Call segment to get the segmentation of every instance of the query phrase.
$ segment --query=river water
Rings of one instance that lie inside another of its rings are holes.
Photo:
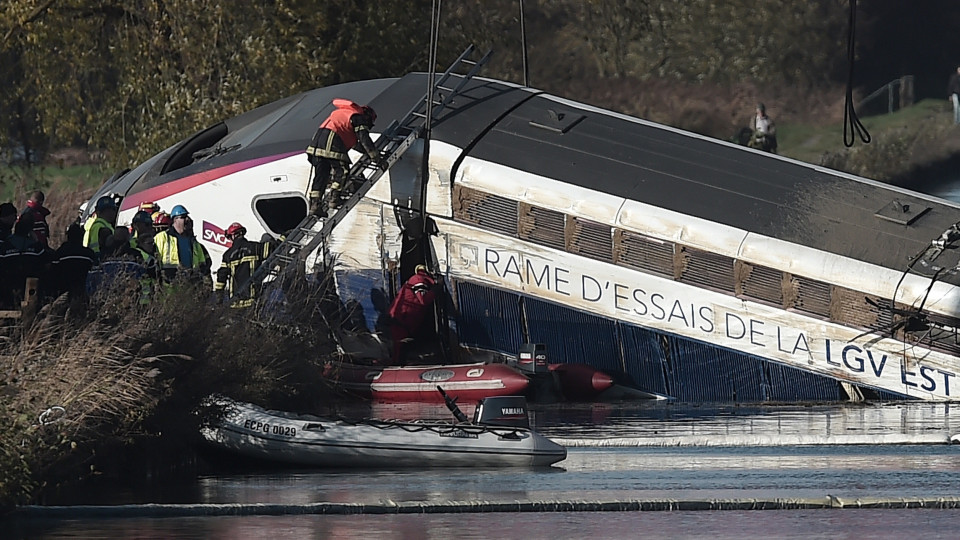
[[[960,509],[878,508],[742,510],[744,501],[850,501],[960,500],[960,445],[946,444],[960,429],[960,407],[931,403],[847,404],[808,406],[692,406],[660,402],[635,403],[531,406],[534,428],[568,446],[568,458],[551,469],[492,469],[352,471],[245,469],[171,480],[94,486],[51,503],[59,505],[128,505],[119,517],[98,517],[78,512],[57,515],[37,513],[12,519],[11,538],[512,538],[699,538],[708,533],[713,538],[815,538],[858,537],[881,538],[956,538]],[[449,418],[442,406],[379,405],[366,412],[383,419],[412,415]],[[639,511],[625,503],[642,501],[671,501],[720,509],[725,501],[733,510]],[[363,514],[317,515],[316,503],[368,504]],[[281,515],[192,515],[222,508],[228,503],[249,512]],[[178,504],[171,517],[153,517],[149,503]],[[421,507],[420,513],[397,513],[393,507]],[[479,512],[481,505],[497,505],[498,512]],[[531,511],[531,502],[548,511]]]

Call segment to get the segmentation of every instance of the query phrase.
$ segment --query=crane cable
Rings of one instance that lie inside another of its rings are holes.
[[[859,136],[862,141],[868,145],[871,141],[871,136],[858,118],[853,101],[853,88],[855,53],[856,8],[857,0],[849,0],[848,37],[847,41],[848,71],[844,111],[844,143],[847,148],[852,147],[855,141],[855,136]]]

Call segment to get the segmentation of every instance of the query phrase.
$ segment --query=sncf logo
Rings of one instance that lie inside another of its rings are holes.
[[[227,248],[231,247],[232,242],[227,239],[224,230],[213,224],[205,221],[203,221],[202,239],[208,242],[214,243]]]

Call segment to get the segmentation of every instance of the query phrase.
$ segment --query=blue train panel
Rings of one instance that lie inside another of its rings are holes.
[[[523,340],[522,331],[521,303],[518,295],[495,289],[461,281],[456,283],[457,309],[451,315],[456,325],[457,334],[461,344],[491,349],[514,356]]]
[[[615,321],[573,310],[551,303],[527,297],[524,303],[529,342],[545,344],[550,363],[584,363],[599,369],[615,373],[623,371],[619,339]]]
[[[837,381],[811,373],[787,366],[768,362],[766,373],[770,391],[769,400],[786,402],[811,400],[820,401],[836,401],[842,399],[846,396],[841,395],[841,387]]]
[[[663,335],[654,331],[636,326],[621,324],[619,330],[623,346],[622,348],[624,371],[636,387],[646,391],[664,395],[670,395],[664,368],[666,364],[661,342],[665,339]]]

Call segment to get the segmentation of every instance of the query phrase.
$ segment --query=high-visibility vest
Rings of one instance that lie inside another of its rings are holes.
[[[97,217],[86,230],[84,237],[83,244],[95,252],[99,254],[101,253],[101,247],[99,241],[100,231],[105,227],[109,230],[111,235],[114,233],[114,227],[109,222],[101,218]]]
[[[166,270],[173,269],[178,269],[181,267],[178,249],[178,244],[176,236],[172,235],[169,229],[159,233],[154,236],[154,242],[156,250],[156,256],[162,269]],[[191,243],[192,247],[192,267],[195,268],[201,267],[206,261],[206,254],[199,242],[194,238]]]

